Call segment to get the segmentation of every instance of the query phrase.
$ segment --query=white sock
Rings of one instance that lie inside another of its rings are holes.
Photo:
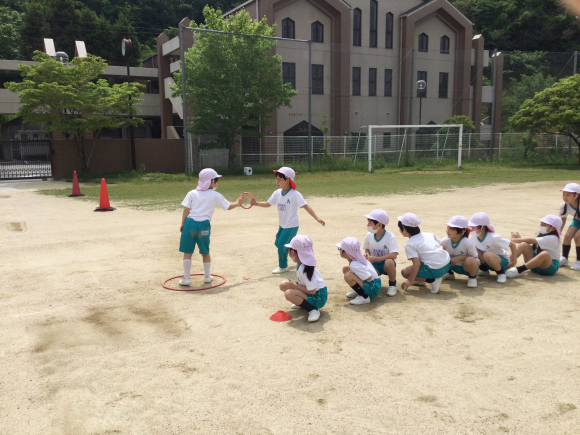
[[[210,275],[210,270],[211,262],[206,262],[208,263],[203,263],[204,269],[204,275],[205,277],[209,277]]]
[[[192,261],[191,259],[185,259],[183,260],[184,278],[190,278],[190,274]]]

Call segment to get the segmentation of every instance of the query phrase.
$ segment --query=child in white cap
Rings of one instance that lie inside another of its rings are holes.
[[[204,282],[208,283],[214,280],[210,273],[211,261],[209,251],[211,228],[210,222],[216,206],[228,211],[239,206],[242,200],[241,198],[231,204],[224,196],[216,192],[218,180],[221,176],[214,169],[206,168],[199,173],[199,179],[197,188],[188,192],[182,203],[183,207],[182,221],[180,229],[181,235],[179,251],[183,253],[183,261],[184,277],[178,282],[182,287],[191,285],[190,275],[191,271],[191,261],[192,255],[197,244],[202,255],[204,270]]]
[[[296,190],[296,186],[294,181],[295,175],[295,171],[288,167],[283,167],[278,170],[274,170],[276,177],[276,182],[279,189],[274,192],[266,202],[259,202],[254,199],[251,200],[251,204],[259,207],[263,207],[267,208],[276,204],[278,210],[279,218],[279,228],[275,240],[275,245],[278,250],[278,267],[271,272],[277,274],[283,273],[288,271],[288,263],[287,259],[288,251],[285,246],[297,234],[299,226],[298,209],[303,208],[318,222],[324,226],[325,222],[319,218],[314,211],[306,202],[301,194]]]
[[[373,266],[364,256],[360,250],[361,246],[359,240],[353,237],[347,237],[337,244],[341,257],[349,260],[349,265],[343,267],[344,281],[354,290],[346,294],[346,298],[352,298],[349,304],[356,305],[367,304],[371,302],[371,298],[377,297],[381,288],[381,281],[376,270]]]
[[[564,236],[562,243],[562,255],[560,259],[560,266],[568,266],[568,258],[571,247],[572,240],[574,240],[576,247],[576,261],[571,267],[572,270],[580,271],[580,208],[579,204],[580,192],[580,184],[574,183],[569,183],[561,190],[564,202],[561,204],[559,216],[563,222],[561,230],[562,232],[568,215],[572,216],[572,221]]]
[[[303,235],[297,235],[289,243],[285,245],[288,250],[288,254],[293,261],[298,265],[296,270],[297,280],[295,281],[289,279],[280,284],[280,288],[284,293],[287,300],[293,304],[291,308],[304,308],[308,313],[308,322],[316,322],[320,316],[320,310],[325,304],[327,300],[327,289],[326,284],[322,276],[316,267],[316,261],[313,249],[313,242],[310,237]]]
[[[384,230],[389,221],[389,217],[386,211],[378,209],[371,211],[368,215],[364,215],[367,219],[367,234],[364,241],[363,246],[365,257],[373,265],[379,276],[384,274],[388,275],[389,285],[387,292],[387,296],[395,296],[397,292],[396,283],[396,259],[398,255],[398,248],[395,236],[392,232]]]
[[[398,218],[398,226],[400,231],[403,236],[409,238],[405,246],[405,250],[407,257],[413,264],[402,270],[402,275],[406,279],[401,286],[404,291],[411,286],[414,281],[431,283],[432,288],[431,293],[438,294],[443,276],[448,273],[451,267],[451,258],[448,252],[441,246],[441,242],[434,234],[430,233],[421,232],[419,225],[421,221],[419,217],[412,213],[406,213]]]
[[[477,249],[480,265],[478,275],[490,275],[489,269],[493,269],[497,275],[497,282],[502,284],[507,281],[505,270],[515,265],[517,260],[516,247],[515,243],[505,239],[495,232],[495,227],[491,225],[490,220],[487,214],[483,212],[475,213],[468,221],[472,231],[471,239]],[[513,255],[510,264],[510,255],[507,251],[508,247]]]
[[[472,288],[477,287],[477,273],[479,269],[479,264],[478,253],[473,243],[469,238],[470,229],[469,228],[468,219],[462,216],[457,215],[450,218],[446,229],[447,237],[444,237],[441,241],[442,246],[449,254],[451,258],[452,264],[450,271],[443,277],[443,280],[450,279],[455,279],[455,273],[468,276],[467,287]]]
[[[506,275],[510,278],[520,277],[527,269],[537,274],[550,276],[555,275],[559,268],[560,264],[559,260],[560,244],[560,233],[562,226],[562,219],[556,215],[550,214],[539,220],[540,222],[539,235],[534,238],[522,238],[518,232],[511,232],[511,241],[517,244],[517,255],[518,257],[523,255],[525,264],[518,267],[512,267],[506,271]]]

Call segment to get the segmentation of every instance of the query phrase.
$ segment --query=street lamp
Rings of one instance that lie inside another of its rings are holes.
[[[64,52],[63,51],[59,51],[55,53],[54,59],[65,65],[68,64],[69,60],[69,56]]]
[[[426,89],[427,85],[425,80],[420,80],[416,82],[416,87],[419,92],[420,106],[419,121],[419,125],[422,125],[422,98],[427,95],[426,94]]]
[[[132,43],[130,39],[122,39],[122,55],[126,58],[127,74],[128,82],[131,83],[130,68],[130,57],[132,53]],[[136,159],[136,153],[134,136],[134,132],[132,122],[129,126],[130,130],[131,153],[132,157],[132,166],[133,170],[137,170]],[[132,116],[130,113],[129,116],[130,121],[132,120]],[[129,100],[131,100],[131,96],[129,96]]]

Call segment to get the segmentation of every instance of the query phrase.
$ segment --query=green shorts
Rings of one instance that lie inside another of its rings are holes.
[[[574,227],[578,229],[580,229],[580,220],[578,219],[573,219],[571,223],[570,222],[570,227]]]
[[[502,270],[506,271],[505,270],[507,266],[510,262],[510,260],[500,256],[500,263]],[[488,268],[488,269],[493,270],[495,270],[486,262],[485,262],[482,264]]]
[[[464,275],[468,276],[469,274],[467,273],[462,265],[453,265],[450,270],[457,274]]]
[[[536,268],[531,269],[532,272],[542,275],[548,276],[552,276],[556,274],[558,272],[560,264],[559,260],[552,260],[552,264],[548,268],[544,268],[544,269],[536,267]],[[538,253],[534,252],[534,257],[536,257]]]
[[[372,263],[372,264],[379,276],[384,275],[386,274],[384,270],[385,261],[381,261]],[[395,264],[396,267],[396,261],[392,260]]]
[[[447,265],[441,268],[437,269],[433,269],[421,262],[421,265],[417,277],[428,279],[435,279],[443,277],[447,273],[448,273],[451,267],[451,260]]]
[[[211,225],[209,220],[198,222],[190,218],[187,218],[184,225],[181,235],[179,251],[183,253],[193,254],[195,250],[196,244],[198,245],[200,254],[208,254],[209,252]]]
[[[365,294],[371,298],[373,298],[377,297],[380,291],[381,287],[381,280],[382,279],[378,278],[370,281],[363,281],[363,285],[362,287]]]
[[[324,287],[324,288],[317,290],[315,294],[307,294],[307,302],[309,303],[317,309],[319,309],[323,307],[326,303],[328,296],[327,291],[327,287]]]

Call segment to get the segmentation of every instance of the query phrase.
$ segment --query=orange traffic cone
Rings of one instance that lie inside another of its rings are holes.
[[[107,211],[112,211],[116,209],[116,208],[110,206],[110,204],[107,191],[105,179],[103,178],[101,181],[101,183],[100,204],[98,208],[93,211],[98,211],[102,212]]]
[[[74,171],[73,174],[73,181],[72,194],[68,196],[70,197],[74,197],[83,196],[85,195],[81,193],[79,184],[76,171]]]

